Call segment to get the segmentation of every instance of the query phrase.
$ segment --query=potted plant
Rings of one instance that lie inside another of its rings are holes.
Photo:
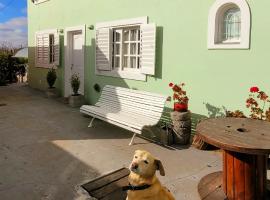
[[[48,86],[48,90],[46,92],[48,98],[55,97],[57,96],[57,92],[55,87],[54,86],[55,82],[57,78],[56,70],[53,68],[52,68],[48,71],[46,79],[49,87]]]
[[[173,92],[174,107],[174,111],[183,112],[187,112],[188,110],[188,103],[189,99],[186,94],[186,91],[182,88],[186,85],[184,83],[176,84],[170,83],[169,86],[170,87],[172,88]]]
[[[69,105],[72,107],[79,107],[84,104],[84,99],[83,95],[82,95],[78,93],[80,86],[80,79],[79,75],[75,73],[75,74],[72,75],[70,80],[71,86],[73,93],[69,98]]]
[[[188,103],[189,99],[186,94],[186,91],[182,88],[186,85],[184,83],[176,84],[170,83],[169,86],[173,91],[173,95],[172,97],[174,101],[174,112],[170,113],[172,124],[173,135],[174,141],[175,144],[179,144],[184,145],[189,144],[191,135],[191,123],[192,125],[191,118],[191,114],[188,110]]]

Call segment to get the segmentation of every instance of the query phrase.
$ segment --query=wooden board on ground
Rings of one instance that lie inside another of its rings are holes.
[[[130,172],[127,168],[122,168],[120,169],[115,171],[97,178],[81,186],[91,195],[89,196],[91,196],[99,200],[116,200],[114,199],[121,200],[125,200],[126,198],[126,192],[122,191],[122,187],[128,185],[128,176]]]

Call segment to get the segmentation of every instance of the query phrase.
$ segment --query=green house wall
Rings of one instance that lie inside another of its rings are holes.
[[[102,87],[107,84],[139,89],[167,95],[171,95],[171,91],[168,86],[169,82],[185,82],[187,91],[190,98],[190,110],[194,113],[213,116],[222,111],[221,107],[231,110],[240,109],[245,110],[245,100],[248,95],[249,87],[256,85],[270,94],[270,10],[270,0],[248,1],[251,11],[251,37],[250,50],[208,50],[207,45],[208,15],[211,6],[216,0],[135,0],[50,0],[37,6],[28,0],[29,28],[29,83],[31,87],[43,90],[47,88],[46,77],[47,69],[35,67],[35,31],[58,28],[59,29],[86,24],[86,26],[93,25],[100,22],[148,16],[150,22],[156,23],[157,27],[156,73],[154,77],[148,76],[146,82],[109,77],[95,75],[95,47],[94,43],[95,37],[95,30],[86,29],[85,64],[85,96],[88,103],[92,104],[97,101],[99,93],[95,92],[93,86],[96,82]],[[57,70],[58,76],[56,87],[60,90],[62,95],[64,90],[64,42],[62,33],[61,40],[61,64]]]

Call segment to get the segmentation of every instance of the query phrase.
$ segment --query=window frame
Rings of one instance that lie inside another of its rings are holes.
[[[96,75],[99,75],[108,76],[135,80],[146,81],[146,79],[147,75],[141,73],[140,69],[131,69],[126,68],[125,70],[113,69],[113,67],[111,71],[102,71],[95,69]],[[140,27],[140,25],[144,24],[148,24],[148,17],[146,16],[144,17],[142,17],[130,19],[120,20],[108,22],[104,22],[98,23],[96,25],[96,29],[108,28],[115,29],[127,28],[132,27],[136,27],[136,26]],[[113,52],[112,55],[110,56],[113,56]]]
[[[250,14],[250,9],[248,3],[244,0],[216,0],[216,1],[212,6],[209,13],[208,20],[208,49],[249,49],[250,47],[250,19],[251,21]],[[220,39],[220,27],[223,26],[224,22],[223,21],[225,12],[230,9],[237,7],[238,7],[240,11],[241,21],[241,28],[240,37],[239,41],[222,41],[222,39]]]

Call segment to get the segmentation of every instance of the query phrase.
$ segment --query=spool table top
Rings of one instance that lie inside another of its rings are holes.
[[[208,119],[201,122],[197,125],[196,132],[200,136],[202,140],[210,144],[218,147],[225,150],[249,154],[254,154],[258,155],[263,154],[270,154],[270,123],[265,121],[260,120],[237,118],[215,118],[213,119]]]

